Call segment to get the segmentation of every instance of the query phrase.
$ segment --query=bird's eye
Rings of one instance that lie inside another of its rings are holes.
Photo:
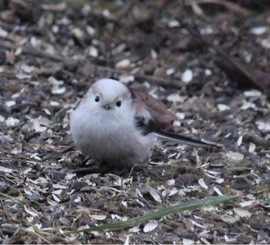
[[[100,100],[99,96],[96,96],[95,98],[95,102],[99,102]]]
[[[121,106],[121,101],[120,100],[116,102],[116,106],[119,107]]]

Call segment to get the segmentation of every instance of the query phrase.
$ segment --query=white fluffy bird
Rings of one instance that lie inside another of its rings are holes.
[[[79,104],[75,110],[71,113],[70,122],[71,133],[76,147],[85,155],[99,162],[103,162],[113,164],[124,164],[128,165],[147,161],[148,160],[153,144],[155,136],[180,143],[205,147],[212,147],[213,145],[209,144],[183,136],[163,131],[173,127],[173,122],[178,118],[166,109],[165,105],[155,99],[150,95],[137,89],[133,89],[116,80],[106,78],[93,83],[86,95]]]

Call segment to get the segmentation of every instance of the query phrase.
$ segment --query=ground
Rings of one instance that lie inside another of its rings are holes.
[[[2,243],[139,243],[181,243],[185,244],[198,243],[270,243],[269,189],[270,185],[270,124],[269,99],[270,55],[269,2],[263,1],[164,1],[88,1],[88,5],[82,1],[76,5],[63,2],[53,5],[39,1],[11,0],[0,2],[0,102],[0,194],[1,198],[0,221],[0,239]],[[220,144],[223,148],[216,150],[190,147],[164,142],[157,142],[149,164],[121,171],[113,166],[105,170],[96,167],[75,149],[69,130],[69,115],[92,82],[104,77],[112,77],[130,85],[147,91],[160,100],[181,119],[181,125],[175,130],[180,133]],[[84,232],[79,234],[71,233],[79,229],[142,216],[165,207],[224,194],[238,196],[238,200],[214,206],[205,206],[191,211],[177,212],[130,229],[126,228],[115,231]]]

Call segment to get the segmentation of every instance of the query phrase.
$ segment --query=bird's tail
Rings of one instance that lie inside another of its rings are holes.
[[[162,131],[155,131],[155,135],[159,138],[166,140],[174,141],[178,143],[194,146],[198,147],[215,148],[220,148],[220,146],[213,143],[207,143],[200,140],[193,139],[186,136],[180,135],[173,133]]]

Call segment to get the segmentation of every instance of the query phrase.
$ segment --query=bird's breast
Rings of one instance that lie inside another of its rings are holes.
[[[134,162],[143,160],[149,155],[153,141],[153,135],[143,136],[139,130],[135,126],[134,117],[131,115],[125,115],[120,117],[115,114],[104,113],[98,115],[88,114],[80,117],[81,113],[74,111],[71,118],[71,131],[76,147],[85,155],[87,155],[97,160],[104,161],[124,161],[126,160]]]

